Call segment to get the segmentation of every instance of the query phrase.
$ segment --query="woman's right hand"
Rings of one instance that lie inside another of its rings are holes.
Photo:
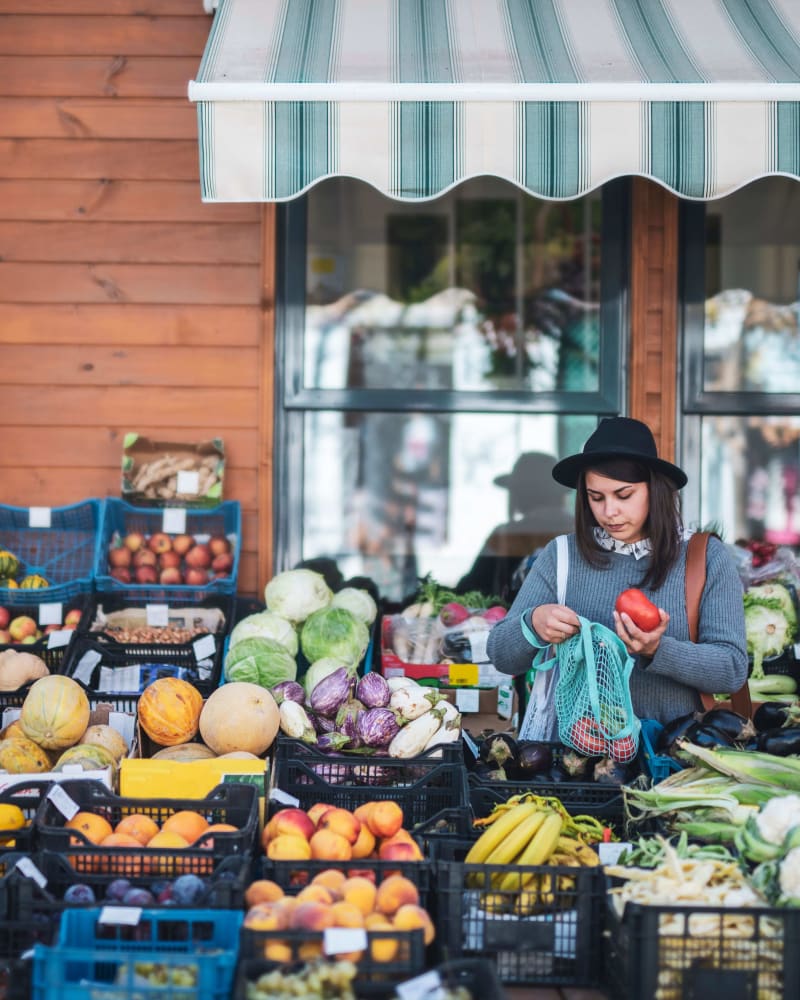
[[[553,604],[539,605],[533,611],[531,617],[534,630],[541,640],[553,644],[558,644],[570,638],[580,630],[580,624],[577,614],[565,605]]]

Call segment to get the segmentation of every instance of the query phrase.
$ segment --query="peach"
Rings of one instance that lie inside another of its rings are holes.
[[[403,904],[394,915],[393,922],[394,929],[407,930],[422,929],[424,933],[424,941],[426,946],[431,944],[435,937],[435,928],[429,915],[425,909],[415,904]]]
[[[333,925],[332,907],[328,904],[313,901],[299,902],[290,915],[290,928],[308,931],[322,931]]]
[[[186,534],[173,536],[172,543],[172,550],[180,556],[184,556],[195,544],[195,540],[193,536]]]
[[[361,827],[360,821],[349,811],[341,808],[333,808],[324,813],[317,825],[317,830],[329,830],[342,836],[352,845],[358,840]]]
[[[273,860],[306,860],[312,857],[312,849],[308,841],[301,837],[283,834],[277,836],[268,842],[266,850],[267,856]]]
[[[367,823],[374,836],[378,838],[388,838],[396,834],[403,824],[403,812],[398,804],[390,800],[374,802],[368,815]]]
[[[308,816],[316,828],[322,815],[327,811],[334,808],[331,804],[318,802],[312,805],[307,811]]]
[[[300,891],[296,897],[299,903],[313,901],[329,905],[334,904],[334,895],[332,891],[323,885],[317,884],[309,884]]]
[[[316,830],[308,843],[311,857],[318,859],[332,861],[349,861],[352,856],[352,844],[340,834],[330,830]]]
[[[379,856],[380,860],[401,862],[410,861],[419,861],[423,860],[423,855],[419,847],[412,841],[390,839],[381,843],[379,850]]]
[[[342,901],[357,907],[364,917],[374,911],[377,892],[374,882],[362,876],[354,876],[346,880],[341,888]]]
[[[353,815],[363,824],[369,825],[368,820],[369,814],[375,802],[373,801],[369,801],[359,806],[353,811]]]
[[[282,899],[284,895],[283,889],[278,884],[271,880],[265,879],[259,879],[254,881],[247,887],[244,897],[245,904],[248,908],[261,903],[272,903]]]
[[[331,912],[334,919],[333,927],[352,928],[364,928],[365,915],[362,911],[356,904],[345,900],[341,900],[331,905]]]
[[[315,831],[314,824],[305,811],[298,808],[287,808],[279,811],[274,815],[268,824],[272,832],[269,836],[275,836],[285,834],[296,836],[309,840]]]
[[[372,854],[376,846],[376,842],[374,837],[366,823],[362,823],[360,829],[358,837],[352,847],[352,855],[353,859],[360,859],[365,858]]]
[[[265,959],[283,964],[292,962],[294,956],[292,947],[286,941],[274,940],[268,940],[264,946],[264,955]]]
[[[399,940],[395,937],[382,936],[378,937],[369,931],[388,932],[393,930],[392,924],[382,914],[372,913],[365,918],[365,926],[368,931],[368,936],[371,959],[376,962],[392,962],[396,957],[399,947]]]
[[[377,890],[374,909],[386,916],[392,916],[404,905],[409,904],[418,905],[420,896],[417,887],[407,878],[398,874],[393,874],[383,879]]]
[[[323,945],[322,941],[304,941],[297,947],[297,956],[299,961],[306,962],[313,962],[323,957]]]
[[[73,608],[66,613],[64,620],[64,628],[76,628],[80,622],[82,617],[82,612],[80,608]]]
[[[311,880],[311,885],[322,885],[330,891],[336,899],[341,898],[342,891],[342,887],[346,880],[346,877],[343,871],[339,869],[330,868],[317,873]]]
[[[249,907],[244,918],[244,926],[257,930],[267,931],[284,930],[289,926],[290,915],[288,911],[280,905],[280,901],[258,903]]]

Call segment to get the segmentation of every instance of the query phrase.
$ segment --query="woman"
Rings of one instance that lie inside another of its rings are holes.
[[[578,616],[614,629],[635,661],[630,683],[634,712],[641,718],[653,718],[663,723],[701,707],[699,691],[729,693],[741,687],[748,673],[742,585],[725,545],[716,537],[709,538],[706,581],[701,602],[697,643],[691,643],[685,605],[686,540],[683,536],[678,493],[688,479],[680,468],[659,458],[651,431],[641,421],[620,417],[603,420],[584,446],[583,451],[556,464],[551,473],[557,482],[576,489],[575,532],[568,536],[568,569],[565,604],[556,602],[556,543],[551,541],[536,560],[506,618],[494,627],[488,639],[488,656],[500,671],[516,675],[528,670],[535,650],[522,634],[521,617],[543,645],[561,643],[579,631]],[[618,594],[631,586],[641,589],[659,609],[660,624],[648,633],[637,627],[629,616],[613,610]]]

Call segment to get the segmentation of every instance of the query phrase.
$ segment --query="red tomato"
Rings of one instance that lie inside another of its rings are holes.
[[[638,628],[645,632],[652,632],[661,622],[659,610],[646,596],[641,590],[632,587],[620,593],[615,602],[615,610],[620,614],[624,613],[628,614]]]
[[[593,718],[585,717],[577,720],[572,726],[570,732],[570,739],[573,745],[579,752],[588,756],[596,756],[605,754],[607,742]]]
[[[609,756],[615,761],[624,763],[633,759],[636,754],[636,746],[632,736],[626,736],[612,741],[609,748]]]

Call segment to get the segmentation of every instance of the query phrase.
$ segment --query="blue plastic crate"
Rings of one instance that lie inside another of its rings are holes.
[[[89,499],[69,506],[49,508],[49,527],[31,527],[32,509],[0,505],[0,548],[10,551],[18,558],[26,575],[36,574],[45,578],[51,586],[34,590],[0,587],[0,604],[15,606],[33,603],[62,602],[93,589],[93,579],[100,541],[100,530],[105,502],[97,499]]]
[[[641,734],[640,751],[644,771],[656,782],[666,779],[669,775],[682,769],[681,763],[670,756],[657,754],[655,748],[663,728],[657,721],[644,718],[641,722]]]
[[[225,501],[214,508],[200,510],[186,509],[186,533],[198,538],[216,535],[225,535],[232,544],[234,562],[229,575],[215,578],[203,586],[126,583],[110,575],[107,557],[108,548],[115,536],[122,537],[132,532],[138,532],[146,536],[163,531],[166,508],[141,508],[111,497],[105,503],[95,566],[95,585],[97,590],[159,602],[181,601],[187,603],[198,603],[215,594],[235,594],[242,543],[241,526],[241,508],[238,501]]]
[[[57,942],[52,946],[36,945],[34,949],[32,1000],[84,1000],[93,995],[108,1000],[147,1000],[169,996],[171,1000],[228,1000],[232,992],[243,912],[228,910],[142,910],[139,922],[134,925],[100,923],[101,909],[74,909],[63,912]],[[153,985],[136,973],[149,964],[158,965],[167,978],[167,984]],[[189,975],[190,981],[184,984],[177,976]]]

